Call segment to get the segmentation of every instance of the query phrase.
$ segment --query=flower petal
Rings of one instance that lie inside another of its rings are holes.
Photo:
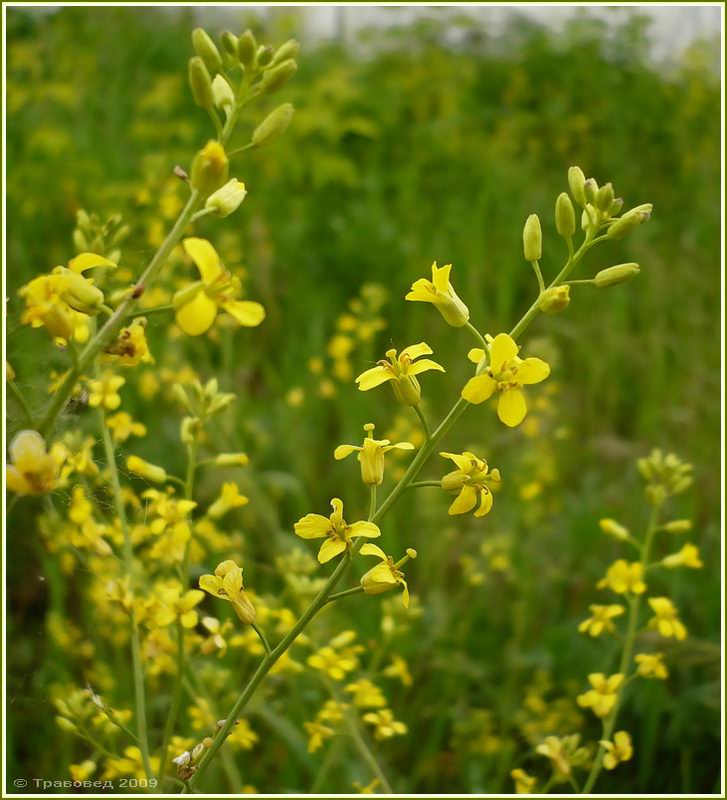
[[[380,529],[374,523],[366,521],[358,521],[349,526],[349,531],[351,536],[362,536],[368,538],[378,538],[381,534]]]
[[[204,282],[209,285],[222,273],[222,269],[218,255],[215,249],[209,241],[199,238],[188,238],[183,241],[183,246],[187,254],[193,261],[197,267],[201,277]]]
[[[294,531],[300,538],[309,539],[320,538],[328,535],[332,528],[332,524],[329,518],[316,514],[310,513],[305,516],[294,525]]]
[[[478,404],[483,402],[491,397],[496,387],[496,383],[490,375],[484,373],[468,380],[461,392],[462,398],[471,403]]]
[[[252,301],[243,301],[233,300],[222,303],[222,308],[237,321],[239,325],[246,327],[256,327],[265,319],[266,313],[264,307],[259,303]]]
[[[374,555],[378,557],[383,561],[387,561],[387,556],[383,550],[377,545],[372,543],[367,542],[362,545],[359,552],[363,555]]]
[[[450,506],[448,512],[451,515],[463,514],[472,510],[476,505],[478,497],[477,489],[472,486],[463,486],[458,496]]]
[[[501,370],[503,365],[514,359],[518,352],[518,347],[515,341],[507,334],[501,333],[496,336],[493,341],[490,349],[491,361],[493,371],[497,373]]]
[[[433,353],[433,351],[429,345],[424,342],[420,342],[420,343],[408,346],[401,353],[399,357],[400,359],[405,356],[408,356],[412,361],[423,355],[428,355]]]
[[[435,261],[432,266],[432,282],[437,290],[438,292],[445,293],[448,291],[450,280],[450,274],[452,267],[450,263],[438,269],[436,262]]]
[[[362,448],[350,445],[339,445],[334,451],[334,460],[340,460],[345,458],[353,452]]]
[[[88,269],[98,267],[107,267],[116,268],[117,264],[106,258],[97,254],[89,252],[84,252],[75,257],[68,262],[68,266],[74,273],[81,273]]]
[[[187,335],[196,336],[206,333],[214,323],[217,313],[217,304],[207,296],[202,289],[188,302],[180,306],[176,311],[176,321],[179,326]]]
[[[531,357],[523,360],[519,365],[516,379],[519,383],[525,385],[538,383],[546,379],[550,373],[550,366],[543,360],[535,357]]]
[[[467,473],[471,470],[472,466],[471,460],[467,455],[444,452],[440,452],[440,456],[447,458],[454,462],[460,471]]]
[[[429,370],[435,370],[445,372],[445,369],[441,365],[434,361],[429,359],[422,359],[410,365],[407,371],[408,375],[416,375]]]
[[[325,563],[343,552],[346,548],[346,542],[340,539],[334,539],[328,538],[322,545],[318,554],[318,561],[321,563]]]
[[[521,423],[527,412],[527,407],[523,392],[519,389],[515,388],[510,388],[502,391],[498,404],[498,415],[501,421],[509,427],[515,427]]]
[[[374,388],[393,378],[392,373],[382,366],[376,366],[364,372],[356,378],[359,390],[364,391]]]

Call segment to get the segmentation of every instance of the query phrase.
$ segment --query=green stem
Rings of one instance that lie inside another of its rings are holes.
[[[364,592],[364,588],[361,586],[357,586],[346,590],[339,592],[333,594],[328,597],[326,602],[330,603],[335,601],[341,599]]]
[[[266,654],[268,657],[272,651],[264,632],[257,623],[253,622],[251,626],[258,636],[262,643]]]
[[[530,262],[532,266],[536,276],[538,282],[539,290],[542,293],[545,289],[545,285],[541,269],[537,260]]]
[[[150,762],[147,730],[144,679],[141,660],[141,651],[138,625],[133,608],[130,613],[130,631],[136,713],[137,733],[144,769],[147,779],[151,779],[153,775]],[[133,573],[133,547],[121,489],[114,448],[110,431],[106,422],[105,412],[99,408],[99,417],[103,442],[117,514],[121,526],[123,538],[123,554],[125,572],[131,582]]]
[[[424,481],[418,481],[410,483],[409,487],[410,489],[417,488],[436,487],[441,489],[441,481],[435,480],[428,480]]]
[[[481,346],[485,351],[485,352],[489,352],[489,345],[485,339],[475,326],[468,322],[463,326],[472,334]]]
[[[413,407],[419,419],[423,429],[425,436],[427,440],[431,438],[431,432],[427,421],[419,404],[413,406]]]
[[[6,381],[6,384],[21,407],[24,413],[29,428],[34,429],[34,421],[32,411],[28,402],[20,388],[17,385],[14,380],[11,379]]]
[[[618,672],[627,677],[620,688],[619,695],[612,711],[603,724],[602,740],[611,740],[617,719],[625,684],[630,680],[627,675],[632,662],[632,657],[638,629],[638,624],[642,595],[635,595],[630,602],[630,608],[626,634],[624,638],[622,654]],[[655,503],[652,508],[641,552],[641,560],[642,568],[649,560],[654,537],[659,525],[660,504]],[[606,749],[600,744],[595,760],[581,793],[590,795],[603,767],[603,757]]]
[[[175,311],[173,304],[166,304],[150,308],[141,308],[129,313],[126,319],[134,319],[134,318],[150,316]]]

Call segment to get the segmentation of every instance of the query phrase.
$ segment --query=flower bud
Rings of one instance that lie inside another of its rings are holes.
[[[206,202],[205,207],[221,217],[226,217],[235,211],[242,202],[247,194],[245,184],[234,178],[233,178],[209,197]]]
[[[224,53],[226,54],[236,61],[238,60],[237,46],[238,42],[237,37],[229,31],[224,31],[221,36],[221,40]]]
[[[81,252],[89,250],[89,245],[87,240],[82,231],[78,229],[75,229],[72,235],[73,243],[76,249]]]
[[[685,519],[676,520],[666,523],[662,528],[667,532],[677,534],[686,533],[692,530],[693,525],[691,520]]]
[[[223,146],[218,141],[210,140],[196,155],[193,161],[191,169],[191,184],[204,195],[209,195],[225,183],[228,178],[229,162]]]
[[[265,73],[259,85],[261,95],[272,94],[281,89],[297,70],[297,64],[292,58],[282,62]]]
[[[622,541],[627,540],[630,535],[629,530],[613,519],[603,519],[599,521],[599,527],[603,533],[615,539]]]
[[[413,407],[419,404],[421,400],[421,387],[418,380],[415,376],[404,375],[400,374],[395,380],[389,381],[397,401],[404,405]]]
[[[131,455],[128,456],[126,465],[128,470],[132,473],[155,483],[161,483],[165,482],[167,478],[166,471],[162,467],[151,464],[137,456]]]
[[[256,147],[260,147],[272,144],[287,130],[293,118],[295,112],[292,104],[286,103],[273,110],[254,131],[252,137],[252,142]]]
[[[216,73],[221,72],[223,66],[221,57],[217,48],[207,33],[201,28],[195,28],[192,33],[192,42],[194,49],[198,56],[202,59],[208,70],[212,73]]]
[[[615,240],[619,240],[640,225],[650,219],[653,208],[652,204],[644,204],[628,211],[608,227],[606,234],[609,239]]]
[[[597,227],[598,223],[598,215],[594,207],[590,203],[586,203],[581,218],[581,229],[584,231],[588,231]]]
[[[586,202],[584,190],[584,185],[586,180],[583,171],[577,166],[569,167],[568,176],[568,181],[571,194],[577,203],[582,206],[585,206]]]
[[[93,315],[98,314],[104,302],[104,293],[80,274],[64,267],[57,267],[52,273],[59,276],[59,283],[61,288],[60,297],[66,304],[75,310],[86,314]]]
[[[523,243],[525,259],[530,262],[539,261],[542,256],[542,233],[539,219],[536,214],[531,214],[527,219],[523,231]]]
[[[640,271],[639,265],[635,263],[626,263],[604,269],[598,272],[594,278],[594,282],[597,287],[602,288],[619,284],[630,280],[638,275]]]
[[[555,208],[555,219],[557,232],[565,238],[571,238],[574,234],[576,229],[575,212],[570,198],[567,193],[563,192],[557,197]]]
[[[601,211],[608,212],[614,199],[614,192],[612,184],[609,182],[598,190],[595,201],[596,207]]]
[[[244,453],[225,453],[217,455],[214,460],[215,465],[220,467],[235,466],[246,466],[249,462],[249,457]]]
[[[608,210],[608,217],[615,217],[620,213],[623,206],[623,198],[615,198],[612,202]]]
[[[294,39],[290,39],[278,48],[275,52],[270,63],[270,66],[274,66],[288,59],[295,59],[299,52],[300,48],[300,44]]]
[[[584,193],[586,202],[594,206],[595,206],[597,196],[599,189],[596,179],[590,178],[584,182]]]
[[[262,68],[269,67],[272,65],[273,52],[271,47],[266,45],[261,45],[258,49],[256,55],[256,59],[258,66]]]
[[[224,110],[228,116],[235,104],[235,95],[227,79],[220,74],[217,74],[212,83],[212,90],[215,107]]]
[[[237,42],[237,56],[244,67],[248,69],[254,65],[256,56],[257,47],[257,43],[254,36],[250,30],[246,30],[239,38]]]
[[[208,71],[203,61],[200,57],[192,57],[189,62],[188,73],[190,86],[195,103],[199,106],[205,109],[209,109],[213,107],[214,103],[214,97],[212,89],[212,82]]]
[[[546,290],[541,294],[540,301],[540,309],[546,314],[552,315],[558,313],[566,308],[570,302],[570,288],[567,284],[561,286],[553,287]]]

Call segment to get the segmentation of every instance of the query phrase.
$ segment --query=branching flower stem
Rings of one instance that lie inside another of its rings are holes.
[[[229,713],[224,724],[216,736],[212,746],[207,750],[183,794],[193,790],[228,737],[242,711],[277,660],[283,656],[318,613],[328,602],[336,587],[344,575],[352,559],[358,552],[364,541],[360,536],[344,554],[334,571],[306,610],[287,634],[271,652],[263,658]],[[381,504],[377,508],[375,486],[371,491],[371,509],[369,520],[378,524],[386,515],[401,496],[409,487],[439,443],[470,404],[460,397],[420,449],[404,475]],[[581,247],[576,252],[570,252],[566,263],[548,288],[560,285],[591,247],[605,237],[595,238],[587,234]],[[540,312],[540,295],[511,331],[510,336],[516,340]],[[474,335],[480,346],[487,349],[487,342],[477,328],[468,322],[465,327]]]

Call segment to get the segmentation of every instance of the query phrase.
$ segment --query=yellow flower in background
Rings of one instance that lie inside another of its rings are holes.
[[[423,278],[415,281],[405,299],[411,301],[432,303],[440,312],[447,323],[455,327],[465,326],[469,319],[469,311],[467,307],[457,295],[450,281],[451,263],[439,268],[435,261],[432,265],[432,281]]]
[[[687,629],[679,618],[678,611],[671,600],[666,597],[651,597],[647,599],[655,616],[650,619],[648,627],[656,629],[661,636],[667,638],[673,637],[679,640],[684,640],[687,635]]]
[[[123,755],[115,758],[107,758],[105,762],[105,769],[102,775],[102,779],[107,780],[112,780],[118,777],[132,777],[141,780],[146,779],[146,773],[140,748],[136,746],[129,746],[124,749]],[[159,757],[152,757],[149,759],[152,770],[156,774],[159,769]]]
[[[233,482],[225,482],[221,489],[220,495],[211,506],[207,509],[207,515],[216,520],[219,519],[231,510],[245,505],[249,502],[248,498],[240,493],[237,484]]]
[[[166,471],[161,467],[150,463],[133,454],[127,457],[126,465],[129,472],[154,483],[164,483],[167,479]]]
[[[118,391],[126,382],[124,378],[106,370],[99,378],[89,381],[88,385],[89,389],[88,405],[92,407],[100,407],[108,411],[112,411],[118,408],[122,402]]]
[[[308,752],[313,753],[317,752],[326,740],[335,736],[335,730],[329,726],[327,726],[315,721],[304,722],[304,727],[309,736],[308,743]]]
[[[154,363],[146,338],[146,318],[140,317],[135,319],[127,326],[122,328],[117,335],[116,340],[104,348],[104,360],[113,362],[118,365],[132,367],[142,363]]]
[[[409,442],[402,442],[392,445],[389,439],[377,440],[373,438],[373,432],[376,426],[372,423],[368,423],[363,427],[367,434],[362,446],[340,445],[334,450],[334,458],[339,461],[357,450],[361,469],[362,480],[367,485],[379,485],[383,482],[384,470],[384,455],[391,450],[411,450],[415,449],[413,444]]]
[[[155,599],[159,606],[155,615],[155,623],[163,627],[171,624],[178,619],[184,628],[193,628],[197,626],[198,616],[195,607],[200,603],[204,596],[204,592],[194,589],[189,590],[183,594],[181,584],[173,581],[161,588]]]
[[[579,706],[591,709],[596,716],[605,717],[611,712],[618,698],[618,692],[625,678],[624,674],[617,673],[608,677],[602,673],[593,673],[588,676],[588,680],[592,688],[584,693],[577,696],[577,702]]]
[[[11,463],[6,466],[6,485],[8,490],[23,495],[48,493],[60,484],[61,469],[65,458],[64,448],[59,444],[52,445],[50,451],[47,450],[45,440],[36,430],[24,430],[16,434],[8,449]]]
[[[598,741],[606,750],[603,759],[603,763],[606,769],[611,770],[615,769],[620,763],[631,760],[633,753],[633,748],[630,735],[625,731],[619,731],[614,734],[613,741],[603,740]]]
[[[662,653],[655,653],[651,654],[642,653],[635,655],[635,660],[637,664],[637,674],[642,677],[662,680],[666,680],[669,675],[668,671],[663,662],[664,656]]]
[[[429,355],[434,353],[427,343],[422,342],[405,348],[399,355],[395,349],[391,349],[386,352],[387,360],[380,360],[375,367],[367,370],[356,378],[356,382],[360,391],[367,391],[386,382],[390,382],[396,398],[401,403],[408,406],[417,406],[421,399],[421,387],[416,376],[428,370],[446,371],[442,366],[430,359],[420,359],[424,355]]]
[[[344,691],[352,696],[352,700],[354,705],[359,708],[378,708],[386,706],[386,700],[380,688],[374,684],[371,680],[364,678],[347,685]]]
[[[698,569],[702,568],[704,565],[701,559],[698,547],[691,543],[686,543],[678,552],[662,558],[661,564],[668,569],[683,567]]]
[[[151,553],[152,557],[168,557],[181,562],[191,537],[191,532],[189,515],[198,506],[194,500],[178,499],[171,495],[152,489],[144,491],[143,497],[150,499],[149,513],[155,516],[149,527],[150,532],[155,536],[161,537],[154,546]]]
[[[600,636],[602,632],[612,633],[616,630],[612,620],[617,617],[623,614],[625,610],[623,606],[616,604],[607,606],[601,605],[590,605],[592,616],[579,624],[578,631],[581,633],[587,633],[594,637]]]
[[[522,388],[525,385],[536,384],[546,379],[550,373],[550,367],[544,360],[532,357],[523,360],[518,356],[519,348],[515,341],[507,334],[501,333],[496,336],[490,344],[489,363],[482,373],[470,379],[461,392],[461,397],[471,403],[478,404],[488,400],[496,390],[500,394],[497,411],[498,416],[505,425],[512,427],[519,425],[526,416],[527,406]],[[485,354],[481,349],[475,349],[469,353],[472,360],[481,361]]]
[[[373,726],[374,732],[374,738],[378,740],[384,740],[399,735],[405,735],[408,731],[407,726],[402,722],[395,720],[393,713],[390,709],[385,708],[378,711],[369,712],[362,717],[365,722]]]
[[[354,671],[359,665],[358,655],[365,649],[361,645],[353,644],[356,634],[352,631],[345,631],[332,639],[328,645],[320,648],[308,657],[307,664],[312,667],[321,671],[334,680],[341,680],[345,678],[347,673]],[[330,722],[330,717],[324,720]]]
[[[643,580],[643,565],[639,562],[630,563],[623,559],[619,559],[609,567],[604,578],[598,582],[597,588],[601,589],[608,588],[618,594],[641,594],[646,591],[646,585]]]
[[[397,679],[403,684],[401,685],[408,687],[413,685],[413,680],[406,661],[402,657],[395,654],[391,658],[390,664],[382,670],[382,674],[387,677]]]
[[[348,525],[343,517],[343,504],[340,499],[335,498],[330,502],[334,512],[328,518],[318,514],[310,513],[299,520],[294,527],[295,534],[304,539],[326,538],[319,551],[318,556],[319,563],[325,563],[343,552],[350,547],[352,539],[358,536],[369,538],[375,538],[381,535],[379,528],[372,522],[360,521]]]
[[[77,764],[69,764],[69,772],[72,780],[76,782],[82,782],[90,778],[96,769],[96,762],[87,759]]]
[[[443,477],[441,483],[443,489],[449,492],[458,493],[457,497],[449,507],[448,514],[454,515],[467,513],[480,504],[474,513],[474,517],[481,517],[489,513],[493,504],[492,492],[490,487],[500,481],[500,473],[496,468],[490,471],[486,461],[478,458],[475,454],[467,451],[461,454],[441,452],[441,456],[454,462],[457,468]]]
[[[407,582],[404,578],[404,573],[400,571],[399,567],[408,560],[415,558],[417,554],[415,550],[411,548],[407,549],[407,555],[397,563],[379,547],[372,543],[364,543],[360,550],[361,555],[372,555],[378,557],[382,562],[369,570],[361,577],[360,584],[367,594],[379,594],[387,591],[397,585],[403,586],[402,600],[405,607],[409,607],[409,594]]]
[[[147,432],[146,426],[139,422],[133,420],[130,414],[123,412],[119,412],[112,416],[108,417],[106,421],[115,442],[120,443],[124,442],[131,436],[144,437]]]
[[[200,577],[199,584],[200,588],[214,596],[230,602],[238,617],[245,624],[254,623],[256,616],[255,609],[245,593],[243,587],[243,569],[230,559],[220,563],[215,570],[215,575],[206,574]]]
[[[212,326],[220,309],[228,314],[239,324],[246,327],[254,327],[260,324],[265,317],[265,309],[257,302],[236,300],[240,290],[239,279],[231,275],[221,264],[217,252],[209,241],[197,238],[189,238],[182,241],[185,251],[198,268],[201,280],[180,290],[174,295],[173,302],[177,323],[184,332],[191,336],[197,336],[206,333]]]
[[[515,790],[517,794],[529,794],[534,792],[536,782],[536,778],[530,775],[522,769],[514,769],[509,773],[515,784]]]

